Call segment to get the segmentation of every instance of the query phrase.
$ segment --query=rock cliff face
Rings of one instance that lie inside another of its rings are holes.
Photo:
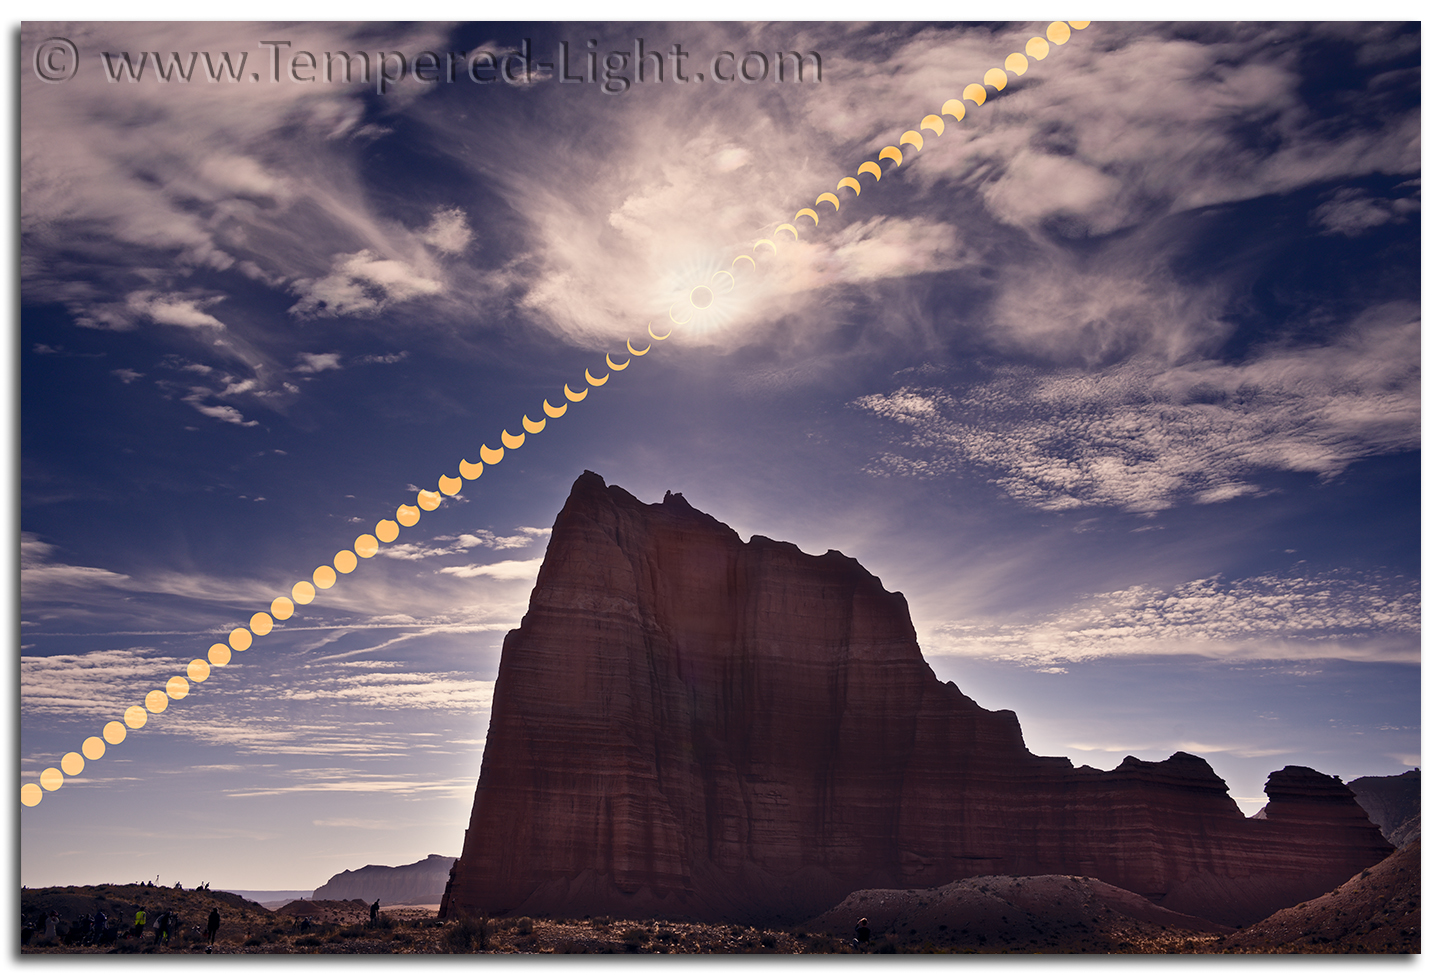
[[[314,892],[313,900],[346,900],[359,898],[368,905],[378,898],[383,905],[400,904],[436,904],[442,896],[455,858],[432,854],[422,861],[397,867],[369,865],[354,871],[348,870],[336,875]]]
[[[649,506],[587,471],[578,481],[557,520],[527,615],[504,641],[489,733],[469,829],[443,903],[443,913],[681,915],[717,920],[796,921],[815,915],[860,888],[930,887],[981,875],[1082,874],[1141,894],[1167,908],[1236,925],[1325,891],[1390,853],[1390,847],[1340,782],[1303,768],[1276,773],[1268,788],[1277,812],[1265,821],[1246,820],[1206,761],[1182,752],[1155,764],[1129,757],[1110,773],[1028,752],[1014,712],[984,710],[952,684],[939,683],[919,651],[904,598],[838,551],[810,557],[791,544],[754,536],[749,543],[675,494]]]
[[[1393,776],[1364,776],[1347,783],[1359,803],[1393,845],[1399,848],[1406,845],[1420,830],[1419,820],[1421,808],[1420,769],[1414,769],[1408,772]]]

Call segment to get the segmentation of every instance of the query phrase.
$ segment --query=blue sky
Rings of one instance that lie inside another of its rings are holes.
[[[48,37],[66,37],[82,55],[79,74],[56,84],[22,70],[20,110],[19,534],[21,587],[18,786],[28,784],[403,505],[592,375],[611,377],[317,598],[18,817],[22,884],[149,880],[253,889],[316,887],[341,869],[458,853],[482,753],[501,638],[520,621],[556,513],[586,468],[649,502],[671,489],[739,531],[851,555],[907,598],[927,661],[985,707],[1016,710],[1031,750],[1099,767],[1186,750],[1210,760],[1248,815],[1260,807],[1267,772],[1296,763],[1348,778],[1399,773],[1420,763],[1420,49],[1417,25],[1093,23],[911,148],[877,180],[857,169],[1047,28],[1033,24],[25,24],[21,61]],[[615,95],[538,70],[528,83],[307,84],[284,76],[301,51],[491,52],[632,51],[636,38],[704,73],[722,51],[818,52],[821,82],[645,82]],[[279,50],[281,82],[108,81],[101,52],[245,52],[264,75]],[[696,284],[725,286],[736,285],[701,311],[686,302]]]

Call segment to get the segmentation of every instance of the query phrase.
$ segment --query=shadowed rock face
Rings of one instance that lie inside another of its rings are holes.
[[[1348,783],[1358,802],[1394,846],[1402,847],[1418,834],[1421,802],[1420,787],[1420,770],[1414,770],[1394,776],[1368,776],[1355,779]]]
[[[448,887],[442,913],[656,916],[791,923],[816,915],[859,888],[932,887],[975,875],[1090,875],[1182,912],[1236,925],[1326,891],[1391,851],[1341,782],[1307,769],[1286,769],[1287,816],[1248,821],[1205,760],[1181,752],[1158,764],[1128,758],[1110,773],[1028,752],[1014,712],[984,710],[950,683],[940,684],[920,654],[904,598],[838,551],[810,557],[791,544],[754,536],[749,542],[673,493],[650,506],[588,471],[579,478],[558,517],[527,615],[504,642],[487,745],[464,849]]]
[[[383,905],[437,903],[441,896],[455,859],[431,853],[425,860],[397,867],[369,865],[354,871],[348,870],[334,876],[314,892],[313,900],[345,900],[360,898],[368,904],[378,898]]]

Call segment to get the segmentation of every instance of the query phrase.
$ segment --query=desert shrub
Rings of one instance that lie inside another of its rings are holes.
[[[640,945],[645,943],[650,940],[650,933],[642,928],[636,927],[626,931],[623,937],[625,943],[633,945]]]
[[[468,953],[476,951],[484,951],[487,947],[487,919],[463,915],[459,917],[446,933],[443,944],[452,953]]]
[[[306,935],[296,940],[295,945],[301,947],[319,947],[322,943],[320,939],[312,935]]]
[[[265,943],[258,937],[252,936],[244,941],[243,946],[248,947],[259,947]]]
[[[592,918],[590,922],[592,927],[598,929],[608,928],[613,924],[613,920],[608,916],[603,917]]]
[[[777,944],[777,938],[769,932],[761,937],[760,942],[762,946],[769,949],[771,948],[775,948]]]
[[[567,939],[558,946],[556,954],[586,954],[593,953],[592,949],[584,943],[576,939]]]
[[[521,917],[515,921],[514,928],[518,934],[525,936],[532,935],[534,928],[534,921],[529,917]]]

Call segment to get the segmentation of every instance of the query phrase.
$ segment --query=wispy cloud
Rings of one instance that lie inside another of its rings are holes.
[[[1313,219],[1330,234],[1339,234],[1351,237],[1364,235],[1374,228],[1389,224],[1405,222],[1407,216],[1420,211],[1420,183],[1408,197],[1397,199],[1379,197],[1354,187],[1340,188],[1313,212]]]
[[[548,537],[552,529],[526,527],[515,528],[513,534],[504,536],[482,529],[455,535],[435,536],[430,543],[398,543],[383,548],[379,554],[388,558],[409,561],[414,561],[462,553],[478,548],[504,550],[528,547]]]
[[[314,374],[329,370],[337,370],[341,368],[340,361],[341,357],[340,353],[300,353],[297,357],[299,362],[294,371],[301,374]]]
[[[471,777],[458,777],[446,779],[425,778],[400,778],[382,775],[360,776],[347,770],[329,775],[323,772],[308,776],[308,781],[270,788],[239,788],[227,790],[225,794],[233,798],[254,798],[307,793],[353,793],[388,794],[404,797],[433,796],[439,794],[462,798],[474,793],[475,783]]]
[[[500,580],[535,580],[543,559],[539,558],[521,561],[511,560],[491,564],[444,567],[437,571],[441,573],[452,575],[458,578],[473,578],[479,576],[487,576]]]
[[[129,705],[139,703],[150,690],[162,687],[171,676],[183,672],[187,661],[171,657],[150,648],[140,647],[78,654],[64,654],[49,656],[21,656],[20,661],[21,712],[25,715],[57,715],[73,718],[114,719]]]
[[[331,818],[312,820],[313,825],[324,828],[343,828],[381,830],[389,830],[394,829],[394,822],[389,820],[375,820],[348,818]]]
[[[290,335],[236,297],[264,289],[291,298],[293,314],[306,317],[363,314],[444,294],[449,288],[441,257],[451,261],[469,242],[468,218],[460,208],[430,205],[402,215],[380,212],[360,175],[363,149],[378,131],[365,120],[366,85],[266,85],[110,83],[100,73],[82,74],[61,93],[27,75],[21,107],[27,134],[20,167],[21,229],[26,257],[23,275],[28,300],[61,302],[79,326],[120,331],[151,330],[154,340],[229,369],[242,364],[258,382],[242,399],[271,395],[273,408],[301,391],[283,384],[293,349]],[[87,51],[249,51],[250,65],[264,72],[254,38],[284,35],[301,51],[365,50],[376,29],[362,24],[250,25],[209,24],[29,23],[23,29],[27,46],[59,32]],[[386,26],[386,44],[402,50],[444,49],[446,28],[438,25]],[[199,396],[186,401],[214,420],[248,426],[246,402],[215,404]],[[387,96],[390,107],[400,108],[433,89],[412,84]]]
[[[1416,448],[1420,442],[1420,321],[1415,305],[1396,303],[1362,315],[1332,346],[1269,349],[1242,365],[1206,359],[1160,369],[1136,362],[1096,372],[1074,370],[1049,374],[1019,368],[969,391],[909,387],[861,398],[854,405],[899,424],[906,434],[867,468],[874,474],[931,477],[981,473],[1017,501],[1051,511],[1098,505],[1148,513],[1185,503],[1215,503],[1259,491],[1248,477],[1264,471],[1302,471],[1333,477],[1359,458]]]
[[[299,317],[362,315],[373,315],[395,304],[426,296],[435,296],[443,291],[442,282],[426,276],[426,272],[401,260],[384,258],[369,249],[364,249],[353,254],[339,255],[330,273],[321,278],[296,280],[291,289],[301,298],[289,310]]]
[[[1301,660],[1325,658],[1416,663],[1420,661],[1420,588],[1414,579],[1336,572],[1309,576],[1260,576],[1241,580],[1199,579],[1169,591],[1140,585],[1103,594],[1033,622],[919,622],[925,652],[985,657],[1044,667],[1111,656],[1175,654],[1220,658]]]
[[[24,620],[55,634],[81,628],[118,635],[210,634],[220,636],[289,590],[292,581],[284,576],[271,579],[149,569],[119,572],[101,567],[67,564],[55,546],[29,532],[22,534],[21,590]],[[472,552],[486,548],[509,549],[544,538],[550,529],[521,529],[509,537],[485,533],[446,538],[446,543],[420,554],[402,548],[401,565],[376,559],[347,579],[345,585],[325,594],[321,615],[313,611],[281,625],[289,631],[377,628],[403,626],[474,632],[511,627],[525,611],[526,593],[520,583],[534,578],[539,560],[501,562],[486,571],[441,575],[408,571],[403,563],[433,555]],[[136,600],[136,593],[170,598]]]
[[[324,700],[360,705],[368,709],[393,710],[450,710],[474,716],[489,710],[495,682],[444,674],[390,671],[378,673],[344,674],[308,681],[284,692],[282,696],[288,700]]]
[[[421,233],[421,239],[437,250],[447,254],[457,254],[465,250],[474,237],[465,212],[458,207],[440,208],[433,214],[431,222]]]

